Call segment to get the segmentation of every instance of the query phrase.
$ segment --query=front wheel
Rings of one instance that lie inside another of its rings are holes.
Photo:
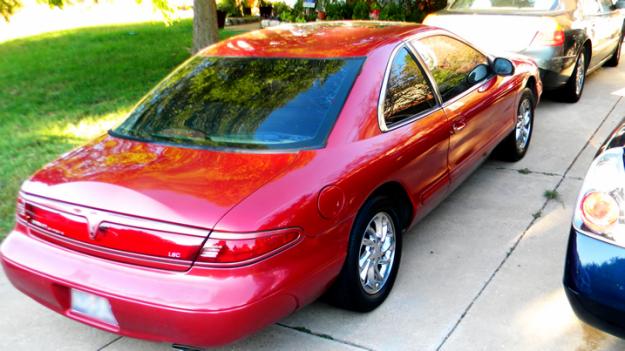
[[[535,99],[533,93],[529,88],[525,88],[522,92],[517,109],[515,128],[501,143],[498,147],[496,151],[497,156],[506,161],[514,162],[523,158],[528,150],[533,130]]]
[[[342,269],[337,279],[328,292],[327,296],[331,303],[339,307],[355,311],[366,312],[370,311],[381,305],[392,289],[399,267],[402,246],[400,225],[394,204],[386,196],[375,196],[367,201],[356,217],[350,236],[347,256]]]
[[[564,100],[570,102],[577,102],[581,97],[584,88],[586,77],[586,63],[589,58],[587,58],[584,49],[579,53],[574,70],[571,76],[562,90]]]

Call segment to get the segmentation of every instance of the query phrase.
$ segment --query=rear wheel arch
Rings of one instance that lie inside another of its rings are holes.
[[[530,76],[527,81],[525,85],[525,87],[530,89],[532,92],[535,99],[538,97],[537,85],[537,81],[535,77],[534,76]]]
[[[347,254],[340,272],[325,294],[325,298],[332,304],[338,307],[354,311],[365,312],[371,311],[384,302],[391,290],[398,272],[401,259],[403,229],[408,226],[410,216],[406,216],[412,206],[404,187],[398,182],[392,181],[383,184],[376,188],[364,201],[358,211],[350,232],[347,248]]]
[[[585,62],[586,70],[589,66],[591,57],[592,57],[592,43],[590,39],[588,39],[583,43],[582,48],[580,52],[582,52],[586,55],[585,59],[586,58]]]
[[[401,230],[407,229],[411,222],[414,216],[414,206],[406,190],[403,185],[396,181],[389,181],[379,186],[367,197],[363,203],[365,203],[370,199],[376,196],[382,195],[389,198],[395,206],[401,225]]]

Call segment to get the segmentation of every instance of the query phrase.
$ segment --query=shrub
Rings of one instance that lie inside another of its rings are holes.
[[[331,20],[335,20],[352,19],[352,8],[347,2],[339,0],[332,0],[325,4],[326,15],[326,19]]]
[[[387,5],[383,7],[380,13],[380,20],[399,21],[405,21],[406,17],[405,12],[401,5],[395,2],[391,1]]]
[[[295,21],[295,17],[293,15],[290,11],[284,11],[286,12],[282,12],[279,16],[280,21],[287,22],[293,22]]]
[[[344,4],[343,2],[343,7],[344,19],[351,19],[353,15],[353,3],[351,3],[345,2]]]
[[[360,0],[355,3],[353,10],[352,19],[361,19],[359,20],[368,19],[369,17],[369,7],[367,3],[363,0]]]
[[[304,9],[303,4],[303,0],[299,0],[295,3],[293,8],[291,8],[283,2],[279,2],[273,3],[274,13],[281,21],[286,22],[290,22],[301,23],[315,20],[317,16],[313,10],[307,15]]]
[[[226,14],[230,17],[240,17],[242,16],[240,8],[237,5],[236,0],[220,0],[217,4],[217,8],[222,11],[226,12]]]
[[[273,15],[281,18],[282,19],[284,15],[289,14],[290,14],[291,10],[291,9],[285,2],[279,1],[281,2],[276,2],[272,3],[273,11]]]
[[[297,17],[301,17],[304,18],[304,13],[303,0],[297,0],[293,7],[292,13]]]
[[[447,4],[447,0],[430,0],[426,1],[418,0],[403,0],[405,10],[405,18],[407,21],[420,22],[424,19],[427,14],[440,10],[446,7]]]

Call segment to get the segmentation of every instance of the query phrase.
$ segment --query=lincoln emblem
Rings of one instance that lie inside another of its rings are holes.
[[[99,217],[98,213],[92,212],[87,218],[89,233],[89,237],[90,239],[95,240],[97,236],[98,232],[98,230],[103,219]]]

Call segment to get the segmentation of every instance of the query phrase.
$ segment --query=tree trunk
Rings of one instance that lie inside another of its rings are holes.
[[[192,52],[194,54],[207,46],[212,44],[218,41],[218,29],[216,9],[216,0],[194,0],[193,11],[194,9],[193,30],[193,47]]]

